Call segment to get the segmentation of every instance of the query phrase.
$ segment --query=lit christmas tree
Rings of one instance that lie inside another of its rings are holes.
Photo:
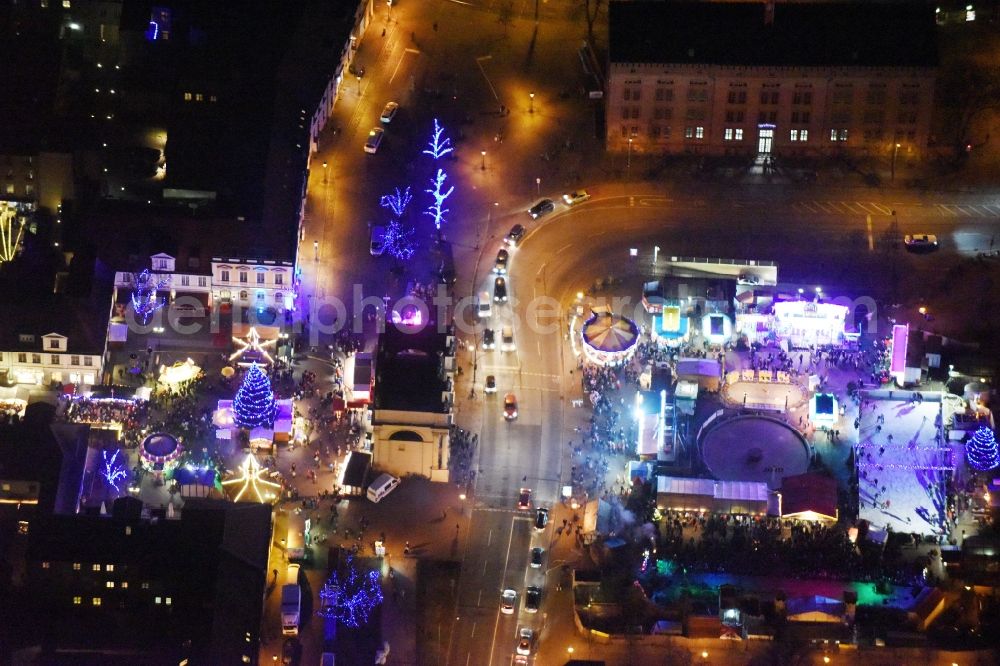
[[[250,429],[261,427],[272,428],[275,419],[276,409],[274,397],[269,379],[261,370],[257,364],[253,363],[249,368],[234,399],[232,407],[234,420],[240,427]]]
[[[1000,464],[1000,455],[994,433],[988,427],[979,427],[966,445],[966,452],[969,464],[975,469],[981,471],[991,470]]]
[[[316,614],[327,619],[331,619],[350,627],[359,627],[367,624],[372,612],[383,600],[379,572],[374,570],[362,575],[358,571],[353,562],[353,557],[348,554],[345,565],[343,578],[335,568],[319,593],[321,601],[321,607]]]

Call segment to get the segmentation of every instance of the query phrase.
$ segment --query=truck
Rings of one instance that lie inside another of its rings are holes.
[[[301,589],[298,583],[287,583],[282,587],[281,602],[281,612],[282,634],[286,636],[297,636],[298,632],[300,620],[301,602]]]
[[[286,543],[286,555],[289,560],[298,560],[305,558],[306,533],[308,529],[308,522],[303,513],[296,513],[293,511],[288,514],[288,529]]]

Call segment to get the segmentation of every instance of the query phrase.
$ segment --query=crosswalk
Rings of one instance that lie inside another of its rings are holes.
[[[805,213],[819,213],[849,215],[868,215],[891,216],[892,208],[881,203],[866,201],[801,201],[794,203],[792,207],[796,212]]]
[[[792,207],[796,212],[807,214],[821,214],[891,216],[894,208],[890,205],[869,201],[819,200],[793,202]],[[950,218],[1000,218],[1000,204],[977,204],[937,203],[917,208],[927,214]],[[915,210],[907,204],[899,204],[907,207],[907,212],[912,214]]]
[[[949,204],[935,204],[934,207],[938,214],[947,217],[983,217],[996,218],[1000,217],[1000,205],[989,205]]]

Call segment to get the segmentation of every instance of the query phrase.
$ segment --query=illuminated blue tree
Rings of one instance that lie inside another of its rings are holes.
[[[271,428],[274,422],[276,411],[274,396],[271,387],[270,381],[257,364],[253,363],[249,368],[235,397],[232,406],[233,417],[237,425],[243,428],[251,429],[260,427]]]
[[[966,445],[966,453],[970,465],[978,471],[987,471],[997,467],[1000,462],[1000,453],[998,453],[998,445],[992,430],[985,426],[977,429]]]
[[[102,464],[100,471],[102,477],[106,483],[117,491],[120,490],[119,483],[127,477],[127,470],[124,459],[119,459],[120,450],[116,449],[112,455],[108,458],[108,450],[102,450]]]
[[[448,209],[444,209],[443,205],[445,201],[454,192],[454,186],[450,187],[447,191],[443,191],[444,183],[447,177],[445,173],[442,169],[438,169],[435,177],[431,181],[432,188],[425,191],[433,197],[434,201],[424,213],[434,219],[435,229],[440,230],[443,222],[445,213],[449,212]]]
[[[167,284],[164,280],[157,281],[147,268],[137,275],[133,273],[133,290],[131,296],[131,302],[134,310],[142,325],[147,325],[155,311],[165,305],[165,300],[158,298],[158,290]]]
[[[412,200],[412,197],[409,186],[402,191],[397,187],[393,194],[383,195],[380,200],[380,205],[384,208],[390,209],[396,218],[401,218],[404,214],[406,209]]]
[[[453,151],[449,137],[443,137],[443,129],[436,118],[433,120],[434,126],[434,130],[428,144],[428,148],[423,151],[424,154],[429,154],[435,161]]]
[[[392,219],[386,227],[383,240],[385,251],[395,258],[405,261],[411,258],[415,252],[416,248],[416,244],[413,238],[414,230],[410,227],[405,226],[397,219]]]
[[[353,562],[353,556],[348,555],[342,568],[343,574],[335,568],[319,593],[322,607],[315,612],[318,616],[335,621],[354,628],[363,626],[367,624],[373,611],[383,601],[379,571],[373,570],[365,574],[359,573]]]

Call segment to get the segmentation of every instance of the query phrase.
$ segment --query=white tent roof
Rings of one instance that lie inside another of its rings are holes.
[[[763,482],[733,481],[717,481],[712,479],[657,476],[657,494],[675,494],[702,495],[719,499],[757,501],[767,501],[769,495],[767,484]]]
[[[720,367],[718,361],[711,359],[689,358],[682,358],[677,361],[676,372],[678,376],[685,375],[694,375],[719,377],[720,373]]]

